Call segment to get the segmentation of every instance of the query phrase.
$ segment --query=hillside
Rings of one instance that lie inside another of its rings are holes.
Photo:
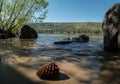
[[[93,33],[98,34],[102,33],[102,27],[101,29],[102,25],[100,22],[77,22],[75,23],[40,23],[30,24],[30,26],[32,26],[37,32],[42,33]]]

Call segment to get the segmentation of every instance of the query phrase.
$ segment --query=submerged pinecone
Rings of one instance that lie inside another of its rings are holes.
[[[40,68],[39,69],[36,74],[38,74],[36,75],[40,77],[39,78],[47,80],[58,80],[59,78],[59,69],[57,65],[55,63],[51,62],[52,63],[47,64]]]

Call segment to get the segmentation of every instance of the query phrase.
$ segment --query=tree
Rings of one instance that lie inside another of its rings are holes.
[[[0,0],[0,26],[2,30],[7,31],[5,30],[15,31],[16,29],[20,29],[23,24],[30,23],[40,22],[44,20],[46,16],[47,12],[46,6],[47,8],[48,2],[45,0]]]

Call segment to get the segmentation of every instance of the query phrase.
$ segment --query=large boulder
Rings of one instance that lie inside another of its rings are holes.
[[[104,50],[107,51],[118,51],[120,47],[119,46],[119,39],[118,39],[120,32],[120,3],[118,3],[114,5],[110,8],[109,8],[105,14],[102,26],[103,30],[104,34],[103,32],[104,36]]]
[[[20,34],[20,38],[25,39],[34,39],[38,37],[37,33],[34,29],[27,25],[24,25],[21,30]]]
[[[0,39],[2,39],[13,38],[17,36],[10,31],[11,30],[3,31],[1,28],[0,30]]]

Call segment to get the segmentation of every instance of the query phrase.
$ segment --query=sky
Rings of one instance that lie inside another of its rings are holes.
[[[104,15],[105,13],[113,4],[118,3],[120,2],[120,0],[45,0],[49,2],[49,4],[47,8],[48,11],[46,19],[45,18],[44,22],[102,22],[103,20]]]

